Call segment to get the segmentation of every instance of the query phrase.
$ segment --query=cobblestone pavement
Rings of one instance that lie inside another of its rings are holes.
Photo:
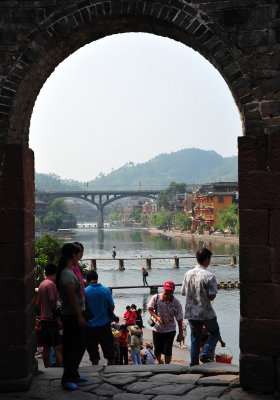
[[[146,365],[136,366],[132,365],[122,366],[84,366],[80,368],[80,375],[88,378],[88,382],[80,385],[80,390],[71,392],[63,390],[60,384],[60,380],[62,372],[62,368],[52,368],[42,371],[34,378],[30,391],[23,393],[0,393],[0,400],[103,400],[109,399],[116,400],[174,400],[178,399],[185,400],[272,400],[277,396],[247,393],[240,388],[238,375],[239,371],[238,366],[223,364],[212,363],[194,367],[175,365],[160,365],[152,366]]]

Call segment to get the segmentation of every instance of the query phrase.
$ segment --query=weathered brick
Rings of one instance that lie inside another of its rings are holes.
[[[0,243],[22,243],[26,241],[30,241],[34,240],[34,210],[29,211],[22,209],[0,209],[0,226],[6,228],[0,230]]]
[[[270,215],[270,241],[271,245],[275,246],[276,245],[280,245],[280,231],[279,227],[280,219],[280,210],[271,210]],[[274,247],[273,251],[275,257],[275,255],[276,249]],[[275,271],[273,272],[280,272],[280,270],[278,271],[273,270]]]
[[[32,150],[27,147],[17,144],[12,144],[6,145],[0,144],[0,154],[1,172],[1,176],[6,177],[23,177],[27,171],[29,180],[30,179],[34,178],[34,155]]]
[[[249,244],[257,245],[268,245],[269,241],[269,235],[268,237],[269,229],[268,225],[269,223],[269,215],[267,210],[248,210],[240,209],[239,213],[240,221],[240,245],[251,245]],[[240,192],[243,189],[239,188]]]
[[[262,210],[275,209],[280,208],[280,193],[279,189],[280,185],[280,172],[270,171],[253,171],[247,172],[240,173],[239,178],[240,202],[240,208],[257,209],[264,209]]]
[[[280,320],[280,310],[279,306],[280,298],[280,285],[273,283],[245,283],[241,282],[240,292],[241,300],[241,316],[245,318],[256,319],[263,319]]]
[[[246,282],[255,282],[270,281],[271,277],[271,273],[270,258],[271,250],[270,246],[258,245],[251,244],[249,245],[241,245],[239,251],[240,277],[241,281]],[[280,271],[280,265],[279,268]]]
[[[260,391],[268,393],[273,393],[275,390],[275,375],[274,361],[272,357],[267,357],[255,355],[247,354],[242,354],[240,358],[240,382],[243,388],[256,392]]]
[[[0,303],[0,312],[5,311],[3,312],[12,311],[17,311],[21,310],[23,312],[27,306],[32,300],[34,296],[34,292],[35,288],[34,283],[34,275],[35,274],[31,273],[23,279],[15,278],[2,278],[0,281],[0,288],[1,292]]]
[[[267,170],[267,163],[266,156],[267,158],[266,147],[266,139],[253,136],[244,136],[238,138],[239,155],[238,164],[240,178],[242,178],[243,172],[263,170]]]
[[[28,243],[23,244],[21,243],[17,244],[13,243],[9,244],[0,243],[0,253],[2,256],[2,266],[0,270],[0,278],[23,278],[33,270],[35,257],[34,250],[34,239]]]
[[[278,134],[273,134],[269,135],[268,140],[268,165],[271,171],[280,171],[280,129]]]
[[[280,325],[280,321],[271,320],[267,319],[259,320],[261,319],[255,319],[241,318],[240,325],[240,351],[244,354],[254,354],[263,356],[280,357],[280,343],[279,339]]]

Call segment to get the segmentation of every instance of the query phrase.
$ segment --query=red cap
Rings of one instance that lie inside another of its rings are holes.
[[[175,286],[174,282],[170,281],[168,281],[164,284],[163,289],[165,290],[169,290],[173,291],[175,290]]]

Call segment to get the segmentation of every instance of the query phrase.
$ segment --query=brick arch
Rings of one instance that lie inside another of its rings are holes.
[[[219,32],[219,23],[212,19],[197,5],[188,6],[182,1],[177,1],[175,6],[153,1],[139,1],[137,8],[129,7],[129,3],[116,6],[116,0],[106,0],[93,4],[89,2],[78,2],[75,6],[62,8],[54,12],[41,22],[38,30],[31,33],[24,44],[17,53],[14,63],[9,66],[2,94],[3,104],[9,104],[10,112],[2,123],[5,133],[2,137],[3,141],[28,145],[29,128],[32,111],[38,94],[44,83],[58,64],[79,48],[93,41],[112,34],[130,32],[142,32],[165,36],[183,43],[197,51],[214,65],[226,81],[238,107],[243,125],[244,134],[251,134],[251,128],[255,129],[256,123],[252,124],[252,119],[259,122],[258,128],[262,129],[256,88],[251,81],[248,72],[236,57],[237,49],[229,45]],[[8,91],[8,87],[13,87],[14,91]],[[253,107],[254,113],[250,112]]]

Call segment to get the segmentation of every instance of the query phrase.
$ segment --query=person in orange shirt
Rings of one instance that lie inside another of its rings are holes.
[[[130,325],[135,325],[137,317],[137,313],[136,315],[135,311],[131,310],[131,307],[128,305],[126,308],[126,312],[125,312],[123,317],[125,321],[125,324]]]

